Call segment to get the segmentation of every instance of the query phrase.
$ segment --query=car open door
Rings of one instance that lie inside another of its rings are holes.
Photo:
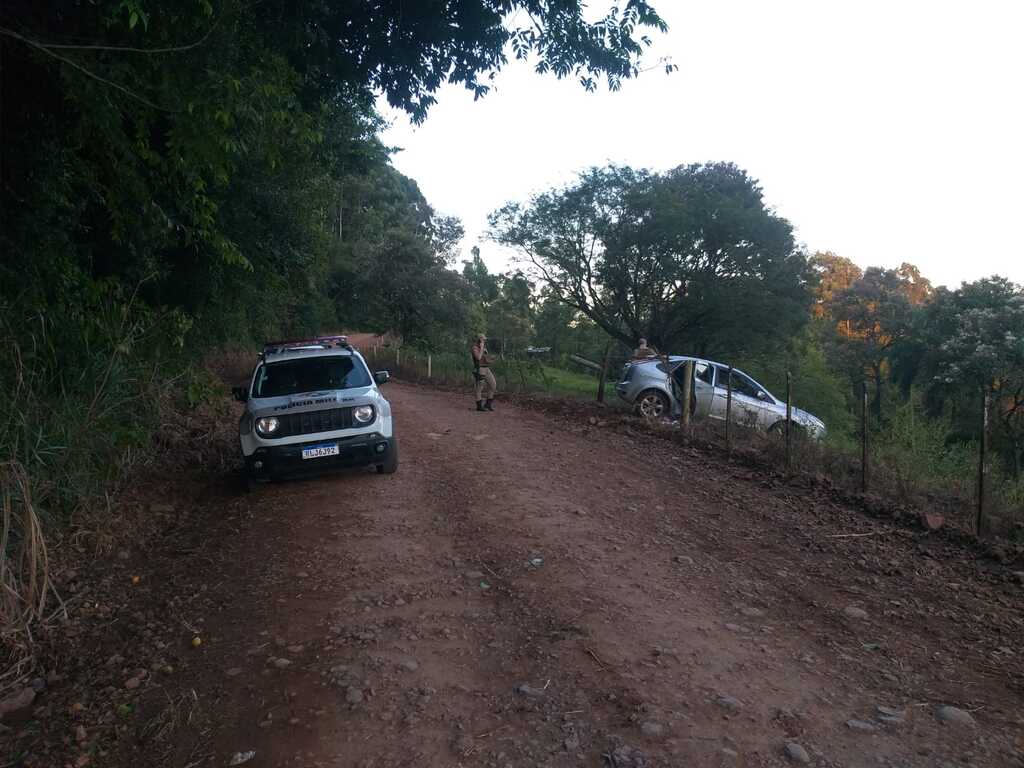
[[[672,412],[674,417],[681,416],[681,405],[679,401],[682,396],[687,362],[694,362],[694,378],[691,388],[691,418],[695,420],[705,418],[709,415],[712,407],[714,391],[713,384],[713,366],[706,361],[700,360],[682,360],[671,371],[672,382],[673,404]]]

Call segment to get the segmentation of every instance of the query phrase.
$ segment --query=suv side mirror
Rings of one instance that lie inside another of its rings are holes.
[[[762,401],[767,401],[768,399],[767,393],[760,389],[757,393],[757,399],[758,399]]]
[[[380,385],[387,383],[389,381],[390,377],[389,371],[385,370],[375,372],[374,377],[376,383]]]
[[[232,392],[234,399],[240,402],[244,403],[248,401],[247,387],[237,386],[232,388]]]

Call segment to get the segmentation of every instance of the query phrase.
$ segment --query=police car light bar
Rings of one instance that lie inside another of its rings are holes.
[[[277,340],[265,342],[263,346],[263,354],[265,354],[282,351],[286,349],[318,346],[327,347],[349,347],[348,341],[348,337],[343,335],[334,335],[330,336],[322,336],[310,338]]]

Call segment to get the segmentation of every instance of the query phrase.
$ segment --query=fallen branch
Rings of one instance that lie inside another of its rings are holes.
[[[584,650],[592,657],[601,669],[603,671],[607,671],[609,667],[590,647],[584,646]]]

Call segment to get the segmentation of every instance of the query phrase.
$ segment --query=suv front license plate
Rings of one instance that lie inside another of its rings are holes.
[[[304,460],[330,456],[339,455],[340,451],[338,444],[320,444],[303,449],[302,456]]]

